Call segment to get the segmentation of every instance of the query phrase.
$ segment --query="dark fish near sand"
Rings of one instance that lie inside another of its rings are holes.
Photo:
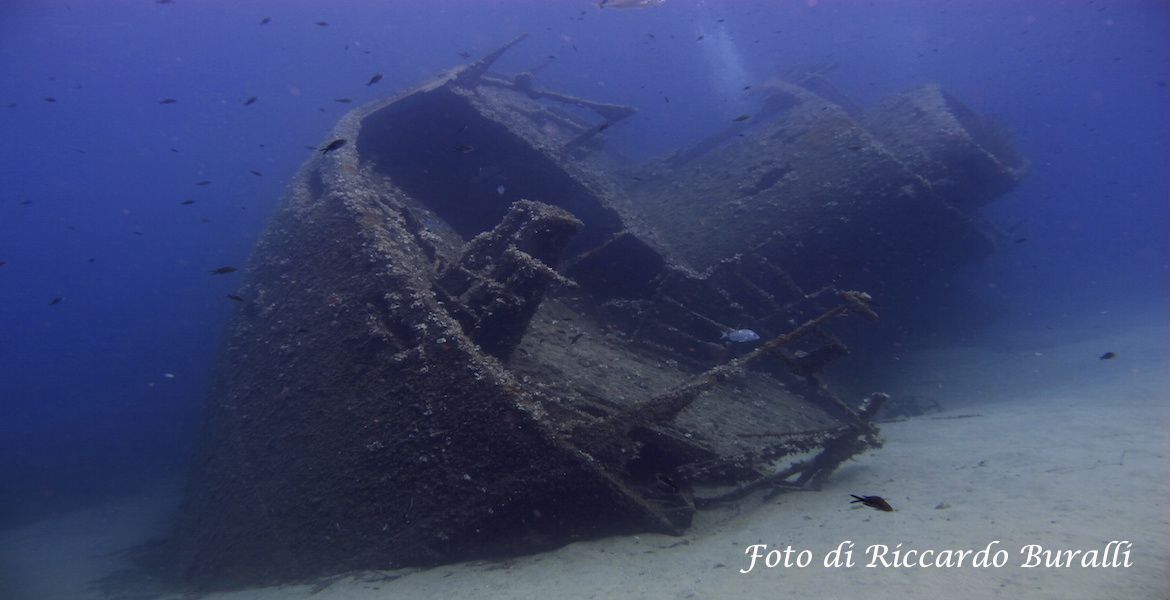
[[[336,102],[341,103],[351,103],[353,99],[349,98],[338,98],[333,100]]]
[[[752,116],[748,114],[743,114],[733,119],[733,122],[741,122],[749,120]]]
[[[851,501],[851,504],[860,503],[880,511],[893,512],[894,510],[881,496],[864,496],[864,497],[850,494],[855,500]]]
[[[211,271],[212,274],[228,274],[236,272],[239,269],[229,266],[225,266],[227,267],[222,267],[218,269]]]
[[[238,295],[230,294],[231,293],[227,294],[226,295],[227,298],[233,301],[240,302],[244,302],[244,298]]]
[[[645,8],[657,6],[663,4],[666,0],[602,0],[599,4],[599,8],[603,9],[608,7],[624,9],[641,8]]]
[[[344,146],[348,142],[344,139],[335,139],[325,146],[319,150],[322,154],[326,154],[330,152],[338,149]]]
[[[377,83],[383,79],[383,74],[379,73],[371,77],[371,78],[366,85],[370,86]]]
[[[1105,361],[1103,360],[1110,360],[1116,357],[1117,356],[1115,352],[1107,352],[1101,356],[1100,355],[1099,360]]]
[[[253,104],[258,100],[258,96],[252,96],[245,100],[243,104],[246,106]]]

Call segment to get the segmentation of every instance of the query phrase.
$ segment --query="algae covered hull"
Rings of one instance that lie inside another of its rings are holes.
[[[538,89],[529,74],[503,78],[488,69],[506,46],[483,60],[345,116],[330,135],[348,142],[309,160],[297,174],[253,254],[208,402],[200,443],[172,546],[182,576],[199,587],[226,587],[290,581],[349,570],[421,565],[539,551],[584,538],[635,532],[682,533],[697,510],[752,494],[816,488],[844,459],[879,444],[871,420],[885,396],[838,398],[819,377],[824,366],[848,351],[832,330],[842,319],[876,318],[861,287],[888,271],[912,275],[917,264],[903,259],[927,242],[939,245],[917,269],[962,263],[989,251],[993,239],[981,224],[976,208],[1018,181],[1024,165],[1008,146],[983,143],[969,131],[981,119],[935,88],[922,88],[864,113],[848,110],[804,80],[776,81],[770,111],[730,134],[635,169],[618,169],[606,155],[605,136],[635,110]],[[762,339],[745,345],[721,340],[723,332],[741,328],[757,331]],[[688,216],[697,210],[709,221],[699,230]]]

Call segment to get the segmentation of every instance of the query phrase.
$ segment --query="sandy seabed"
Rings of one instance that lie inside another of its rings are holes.
[[[255,589],[205,596],[210,600],[430,598],[841,598],[870,600],[884,598],[1170,598],[1170,329],[1164,319],[1055,342],[1025,336],[976,347],[951,347],[899,358],[903,374],[889,392],[939,399],[944,411],[881,426],[886,446],[847,462],[819,492],[794,492],[763,502],[756,496],[737,507],[700,512],[685,537],[642,535],[575,543],[552,552],[500,562],[474,562],[420,570],[373,572],[305,585]],[[145,597],[133,580],[110,575],[126,567],[127,549],[157,533],[177,502],[177,484],[150,496],[121,499],[64,517],[0,533],[0,597],[12,600],[132,600]],[[961,567],[917,566],[922,552],[933,550],[932,563],[945,551],[971,551]],[[849,503],[851,494],[884,496],[897,511],[888,514]],[[853,567],[825,567],[825,558],[843,543],[851,542]],[[765,567],[767,553],[792,547],[789,566]],[[976,553],[990,546],[1002,566],[972,566]],[[1079,551],[1070,566],[1044,566],[1057,551]],[[894,551],[918,551],[913,566],[892,563]],[[876,545],[886,545],[888,565],[871,566]],[[1040,567],[1026,568],[1028,546],[1038,546]],[[1117,566],[1081,566],[1087,556]],[[752,570],[749,548],[755,544],[761,555]],[[1117,352],[1115,360],[1097,360],[1106,351]],[[807,567],[794,566],[804,550]]]

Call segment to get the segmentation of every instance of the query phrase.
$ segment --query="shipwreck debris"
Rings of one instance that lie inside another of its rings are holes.
[[[884,276],[968,260],[987,250],[977,208],[1022,175],[1024,164],[992,129],[963,136],[983,122],[937,89],[926,87],[865,114],[833,102],[820,76],[774,82],[772,99],[749,119],[731,124],[742,136],[718,136],[630,172],[616,174],[604,156],[606,135],[636,110],[540,89],[529,74],[501,76],[491,66],[522,35],[477,62],[345,115],[326,139],[335,140],[307,161],[292,182],[247,265],[239,302],[209,395],[202,435],[171,547],[176,573],[195,588],[219,588],[285,582],[357,569],[423,565],[534,552],[588,537],[636,532],[683,533],[699,509],[761,493],[817,488],[845,459],[881,444],[872,419],[887,397],[841,398],[823,381],[825,367],[849,351],[833,332],[843,319],[876,319],[867,290]],[[748,327],[762,339],[749,345],[720,343],[723,332]],[[928,258],[905,262],[929,242],[939,246]],[[924,128],[907,136],[894,123]],[[701,201],[706,226],[694,226]]]

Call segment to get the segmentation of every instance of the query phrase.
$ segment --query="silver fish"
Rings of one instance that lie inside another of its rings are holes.
[[[603,0],[598,4],[601,9],[608,7],[624,9],[635,8],[644,8],[657,6],[663,4],[666,0]]]
[[[723,333],[721,339],[727,339],[733,342],[748,342],[761,339],[759,335],[750,329],[739,329],[726,332]]]

